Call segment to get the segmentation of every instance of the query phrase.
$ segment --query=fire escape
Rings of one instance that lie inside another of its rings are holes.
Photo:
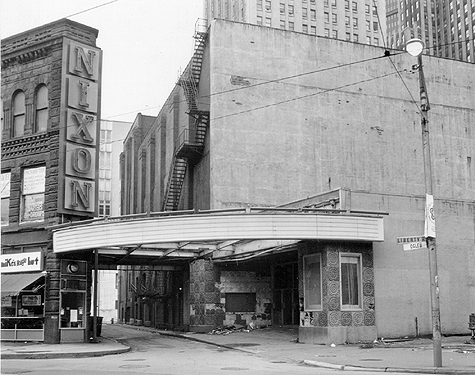
[[[191,128],[186,128],[179,136],[175,144],[174,154],[168,177],[168,181],[163,203],[163,211],[173,211],[177,210],[181,194],[183,184],[188,164],[196,164],[200,159],[202,155],[209,121],[209,111],[200,110],[197,103],[198,91],[198,84],[200,79],[204,49],[207,36],[207,29],[206,20],[199,19],[195,27],[195,43],[193,56],[189,64],[179,79],[177,84],[183,88],[188,106],[187,114],[193,118]]]

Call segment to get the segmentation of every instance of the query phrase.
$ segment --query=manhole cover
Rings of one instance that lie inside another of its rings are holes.
[[[232,344],[228,344],[225,346],[234,347],[245,347],[260,346],[260,344],[254,343],[230,343]]]
[[[382,359],[366,358],[368,359],[360,359],[360,361],[382,361]]]
[[[148,365],[122,365],[118,367],[126,369],[143,368],[147,368],[151,366]]]
[[[225,370],[238,371],[245,371],[249,370],[249,368],[237,367],[223,367],[225,368],[221,368],[221,370]]]

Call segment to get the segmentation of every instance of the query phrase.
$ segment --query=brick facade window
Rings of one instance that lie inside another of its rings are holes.
[[[17,91],[14,95],[12,100],[13,104],[13,137],[19,137],[24,135],[25,129],[25,95],[23,91]]]
[[[45,173],[46,169],[44,165],[40,167],[30,168],[23,169],[21,189],[21,206],[20,223],[25,223],[43,221],[44,219],[44,203],[45,199],[44,195],[45,189]]]
[[[35,133],[41,132],[45,132],[47,130],[48,112],[48,90],[46,85],[41,85],[36,89],[35,102],[36,109],[35,120]]]

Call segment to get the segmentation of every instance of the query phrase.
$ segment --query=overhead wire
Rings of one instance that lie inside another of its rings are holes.
[[[84,13],[98,8],[101,7],[108,5],[115,2],[120,1],[118,0],[113,0],[106,3],[95,6],[78,12],[65,17],[63,18],[68,18]]]
[[[300,100],[325,93],[342,89],[348,87],[367,82],[386,77],[398,73],[396,72],[392,72],[380,76],[374,77],[359,81],[328,89],[324,89],[316,93],[314,93],[277,102],[258,107],[253,108],[230,114],[216,117],[209,120],[216,120],[234,116],[241,114],[250,112],[283,104],[298,100]]]
[[[388,56],[388,54],[377,56],[366,59],[338,65],[336,65],[306,72],[278,78],[272,80],[268,80],[254,84],[244,86],[237,88],[215,92],[210,94],[202,97],[209,97],[251,88],[264,85],[283,81],[312,74],[324,72],[331,70],[347,67],[358,64],[378,60],[384,58]],[[107,120],[116,117],[139,112],[143,110],[147,110],[156,108],[160,108],[160,106],[153,106],[120,114],[112,115],[106,117],[100,120]],[[403,51],[397,51],[391,55],[396,55],[404,53]],[[175,102],[180,103],[186,102],[186,99]]]
[[[324,68],[302,73],[270,80],[268,80],[254,84],[242,86],[238,88],[231,89],[209,94],[202,97],[209,97],[223,94],[237,91],[251,88],[268,84],[279,82],[312,74],[319,73],[335,69],[351,66],[357,64],[364,63],[377,60],[385,57],[388,55],[384,55],[378,56],[367,59],[355,61],[353,62],[342,64]],[[403,52],[399,52],[393,54],[396,55]]]
[[[405,88],[409,94],[412,100],[412,101],[417,108],[420,113],[421,110],[418,104],[402,76],[401,73],[396,66],[394,62],[391,58],[391,55],[388,54],[387,56],[393,68],[394,68],[403,84]],[[373,0],[373,3],[376,9],[378,24],[379,24],[379,28],[381,31],[382,36],[383,34],[382,29],[381,23],[379,15],[379,10],[377,6],[376,7],[376,2],[377,1]],[[383,44],[386,49],[386,42],[383,35]]]

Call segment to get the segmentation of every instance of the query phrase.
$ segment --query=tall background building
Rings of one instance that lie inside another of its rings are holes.
[[[388,46],[392,48],[402,48],[407,37],[405,30],[412,29],[425,43],[427,54],[470,62],[475,62],[475,0],[387,0]]]
[[[131,127],[131,122],[101,120],[100,133],[99,175],[99,217],[115,216],[119,216],[121,208],[120,169],[120,154],[122,151],[124,141]],[[104,322],[110,322],[117,321],[118,313],[118,295],[117,282],[118,272],[116,268],[111,270],[99,270],[98,275],[99,286],[98,291],[98,311]]]
[[[383,45],[383,40],[386,36],[386,7],[385,0],[204,0],[204,17],[209,20],[216,18],[229,20],[300,32],[309,34],[374,45]]]
[[[412,35],[420,37],[425,43],[427,54],[470,62],[475,62],[475,0],[469,0],[268,0],[204,0],[204,15],[208,21],[217,18],[283,29],[367,44],[386,46],[395,49],[402,49],[406,39]]]

